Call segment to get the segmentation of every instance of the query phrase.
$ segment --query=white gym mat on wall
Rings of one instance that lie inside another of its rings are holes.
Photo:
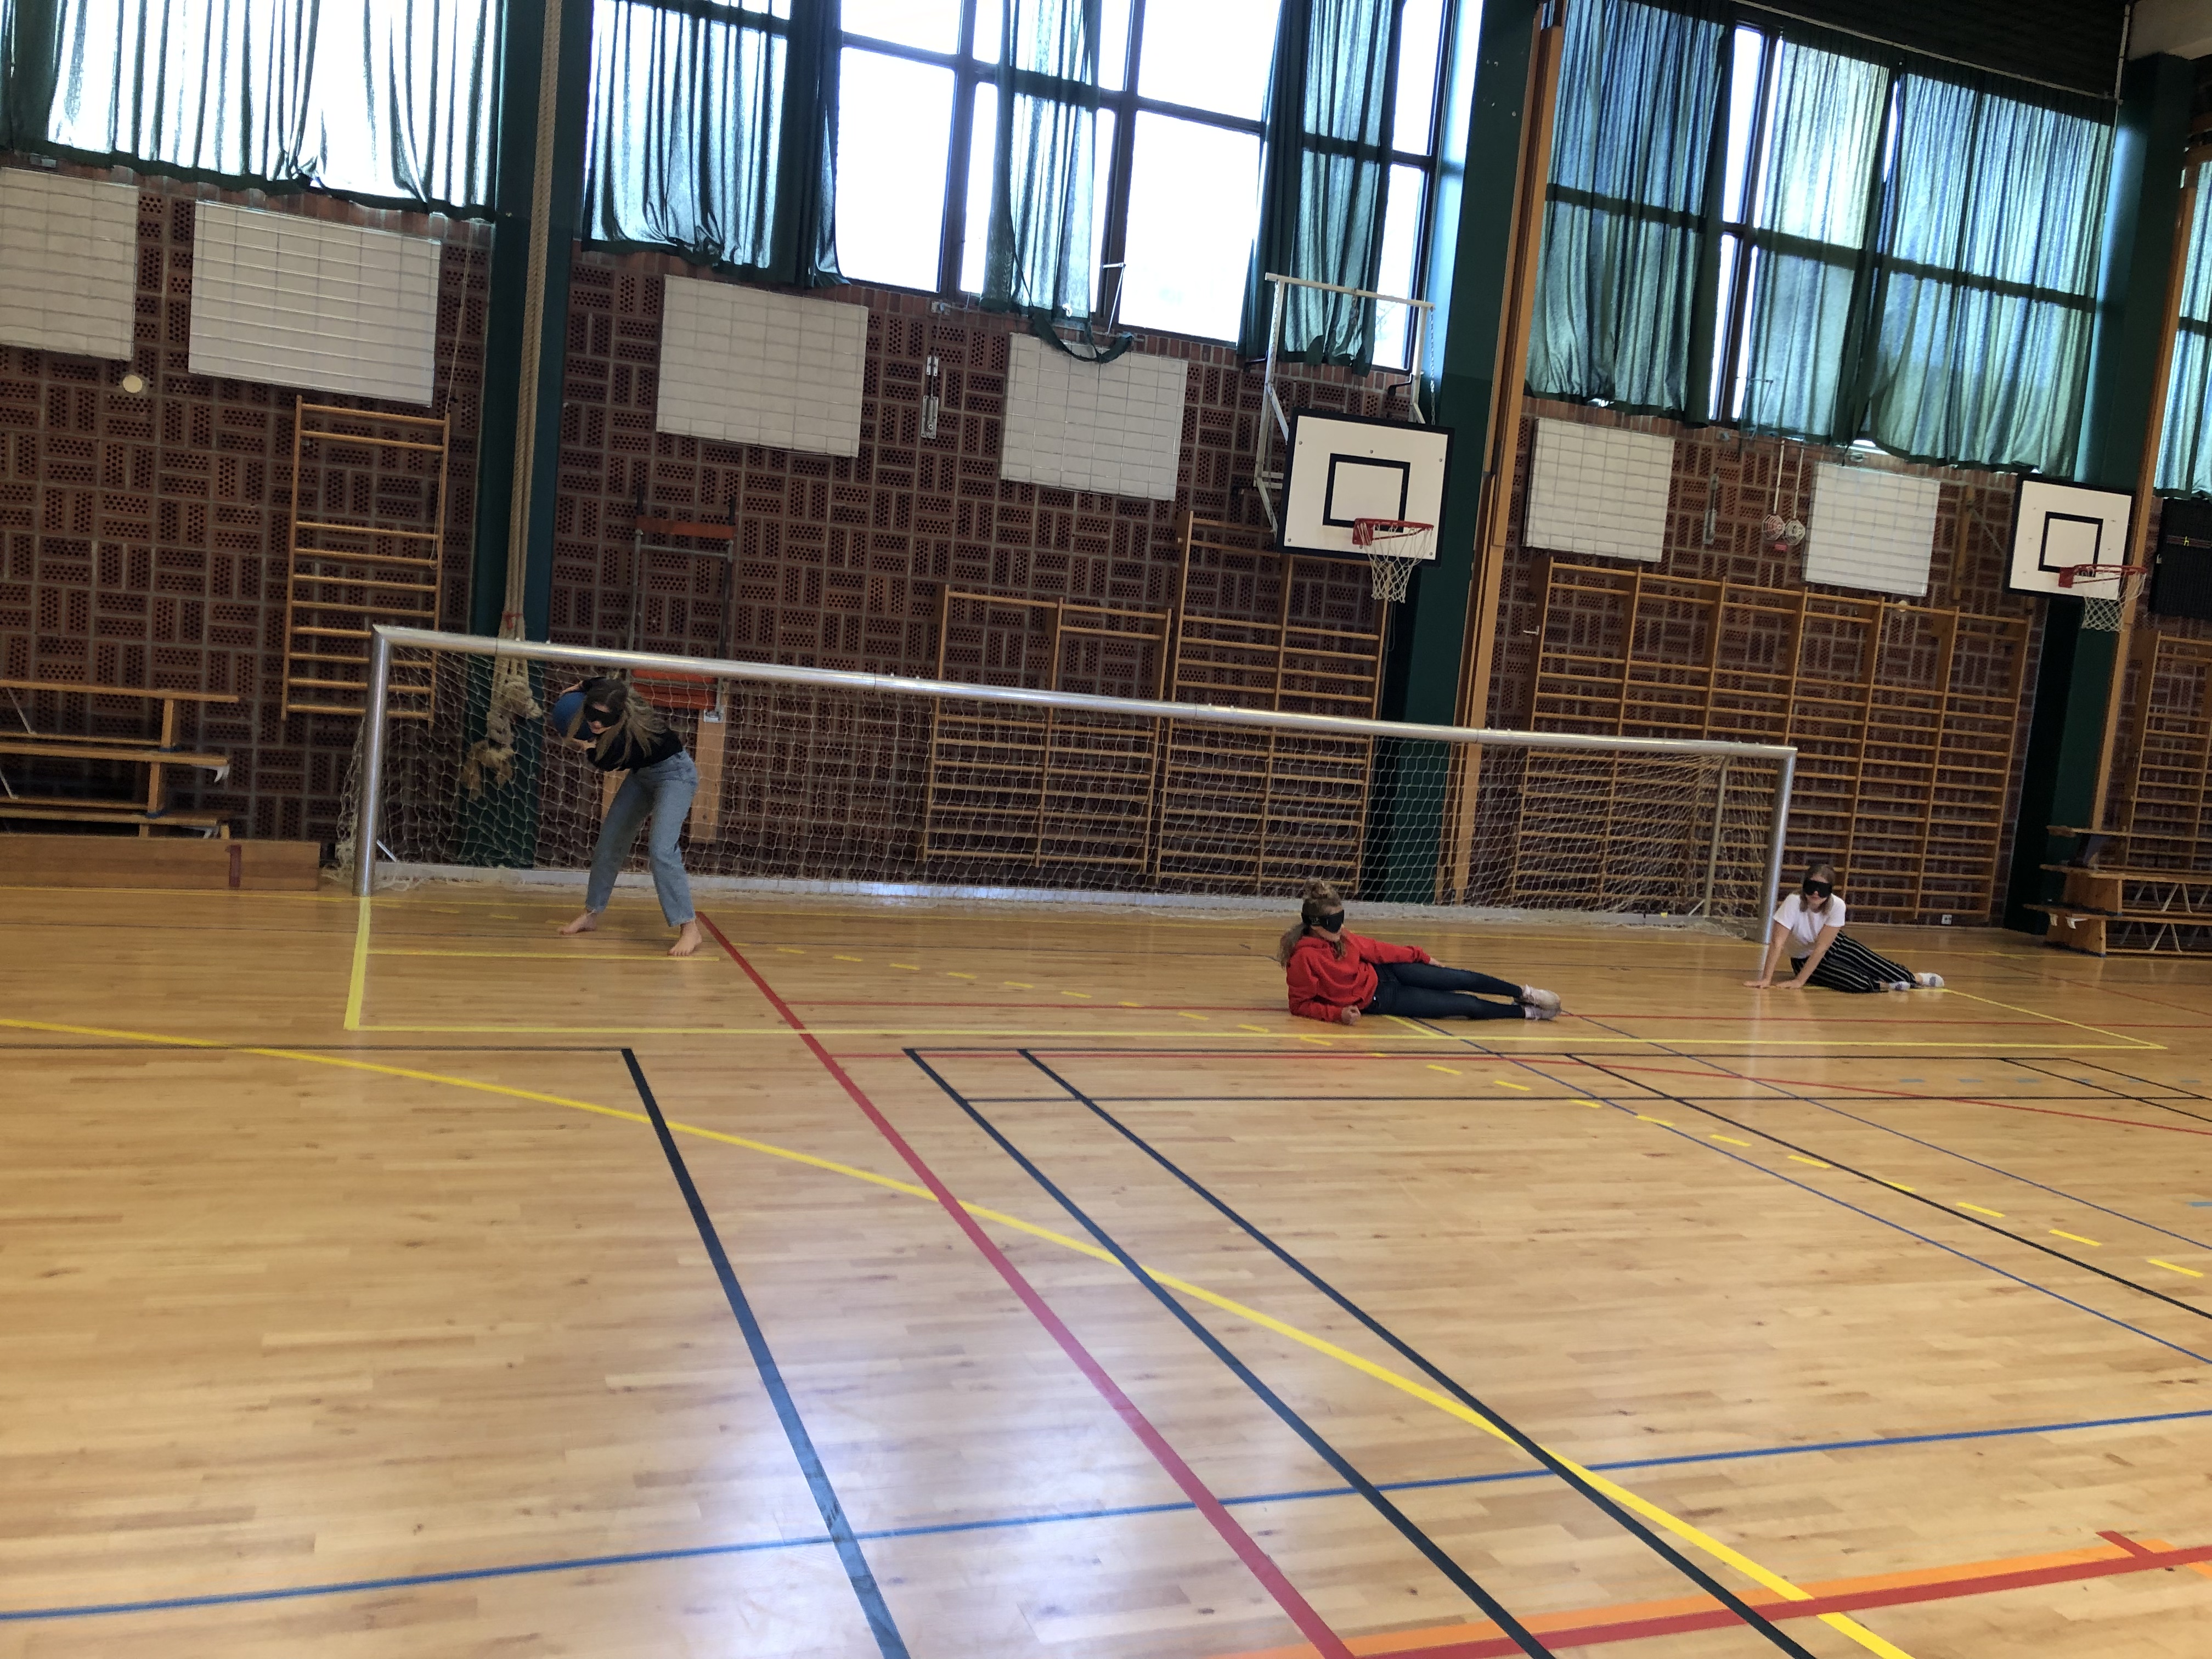
[[[1527,547],[1651,562],[1663,557],[1674,445],[1666,435],[1547,419],[1538,422],[1523,538]]]
[[[297,216],[203,203],[196,205],[190,356],[193,373],[426,405],[433,398],[441,245],[435,241]]]
[[[1940,488],[1935,480],[1899,474],[1873,467],[1823,464],[1816,469],[1814,497],[1806,542],[1805,580],[1910,597],[1923,597],[1927,591]]]
[[[865,306],[836,301],[800,298],[704,278],[671,276],[665,280],[656,429],[719,441],[844,457],[858,455],[860,441],[868,311]]]
[[[1001,479],[1155,500],[1171,500],[1176,492],[1182,429],[1187,366],[1183,360],[1130,352],[1103,366],[1080,362],[1030,336],[1011,337],[1008,386],[1002,426]]]
[[[0,343],[106,359],[127,360],[132,356],[135,315],[137,192],[136,188],[9,168],[0,172]]]

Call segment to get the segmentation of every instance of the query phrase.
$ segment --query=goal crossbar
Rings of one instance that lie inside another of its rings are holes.
[[[1679,739],[1468,727],[1033,689],[515,640],[380,624],[373,629],[355,825],[355,892],[367,897],[372,890],[383,788],[395,652],[436,652],[466,656],[888,696],[933,703],[953,700],[1267,731],[1311,737],[1439,743],[1463,750],[1497,749],[1761,763],[1777,769],[1765,858],[1763,918],[1774,906],[1778,889],[1797,751],[1795,746],[1715,739]]]

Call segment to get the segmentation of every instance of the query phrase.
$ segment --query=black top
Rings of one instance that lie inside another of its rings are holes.
[[[669,728],[645,740],[641,745],[623,737],[609,745],[604,758],[596,744],[590,752],[591,764],[605,772],[634,770],[655,764],[684,751],[683,740],[674,728]]]

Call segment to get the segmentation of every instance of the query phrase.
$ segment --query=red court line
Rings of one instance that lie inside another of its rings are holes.
[[[1272,1560],[1095,1358],[817,1037],[809,1032],[792,1009],[711,921],[702,914],[697,919],[840,1085],[1097,1390],[1325,1659],[1352,1659],[1348,1650]]]
[[[1759,1613],[1778,1620],[1954,1599],[2185,1567],[2205,1573],[2212,1547],[2175,1549],[2156,1540],[2143,1545],[2112,1531],[2097,1534],[2120,1554],[2080,1551],[1976,1564],[1955,1569],[1921,1570],[1834,1583],[1809,1599],[1792,1601],[1756,1594],[1748,1599]],[[1529,1626],[1547,1645],[1565,1648],[1594,1646],[1729,1627],[1740,1622],[1732,1612],[1698,1596],[1611,1609],[1537,1616]],[[1518,1650],[1492,1626],[1485,1624],[1354,1639],[1355,1651],[1375,1659],[1503,1659]],[[1233,1659],[1293,1659],[1297,1649],[1278,1649],[1236,1656]]]
[[[1767,1075],[1684,1070],[1606,1062],[1600,1068],[1614,1073],[1638,1073],[1717,1082],[1741,1082],[1754,1085],[1767,1084],[1830,1091],[1842,1091],[1915,1101],[1973,1104],[1996,1109],[2094,1121],[2134,1128],[2175,1133],[2200,1137],[2212,1137],[2212,1129],[2194,1129],[2164,1123],[2147,1122],[1976,1097],[1923,1093],[1848,1083],[1831,1079],[1812,1080]],[[1566,1064],[1593,1066],[1598,1062],[1531,1055],[1520,1059],[1524,1065]]]

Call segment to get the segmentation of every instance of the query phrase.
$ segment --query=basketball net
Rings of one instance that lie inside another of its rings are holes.
[[[1373,598],[1384,602],[1400,602],[1406,599],[1413,568],[1434,557],[1435,526],[1416,521],[1361,518],[1354,520],[1352,538],[1353,545],[1364,552],[1371,569]]]
[[[2071,567],[2059,573],[2059,586],[2083,599],[2084,610],[2080,627],[2085,631],[2120,632],[2149,572],[2148,567],[2091,564]]]

